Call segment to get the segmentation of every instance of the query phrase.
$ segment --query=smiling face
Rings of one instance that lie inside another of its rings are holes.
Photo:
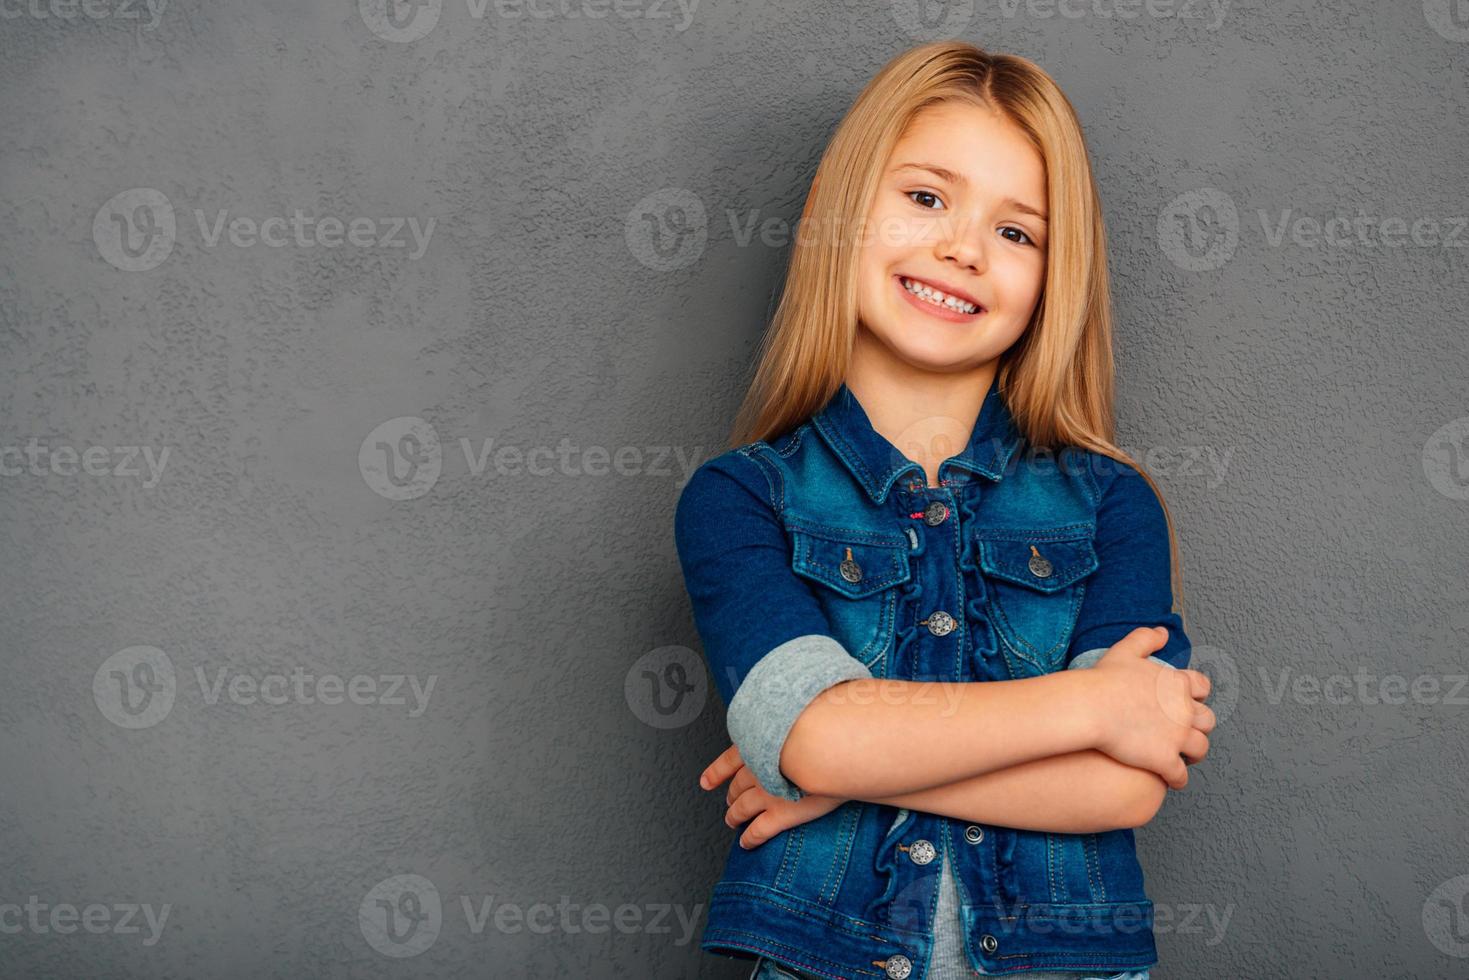
[[[944,372],[972,370],[996,359],[1022,336],[1041,294],[1046,264],[1046,186],[1043,160],[1021,131],[994,111],[966,104],[946,103],[927,108],[916,116],[886,162],[868,215],[867,236],[858,258],[859,347],[872,347],[918,370]]]

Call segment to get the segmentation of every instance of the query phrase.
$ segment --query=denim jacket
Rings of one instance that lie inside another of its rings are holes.
[[[797,716],[822,690],[848,679],[879,677],[924,681],[979,682],[1028,677],[1090,664],[1138,626],[1166,626],[1170,637],[1155,659],[1186,667],[1191,647],[1172,605],[1167,519],[1149,484],[1130,467],[1079,447],[1034,451],[1019,432],[994,382],[964,449],[938,466],[939,486],[929,487],[923,469],[874,430],[865,411],[845,383],[812,418],[775,438],[734,448],[701,464],[682,491],[675,512],[675,540],[706,662],[725,706],[730,737],[764,790],[788,800],[804,795],[779,769],[780,750]],[[766,956],[822,977],[922,979],[932,959],[940,866],[954,869],[967,962],[979,973],[1140,970],[1156,961],[1151,914],[1131,830],[1069,834],[1010,829],[854,800],[747,851],[734,840],[711,900],[701,948],[738,957]]]

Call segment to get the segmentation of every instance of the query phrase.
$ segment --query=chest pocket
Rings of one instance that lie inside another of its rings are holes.
[[[1051,528],[1021,529],[975,528],[978,550],[978,563],[984,577],[987,610],[1009,657],[1018,658],[1021,671],[1049,673],[1062,667],[1085,590],[1085,579],[1100,566],[1093,545],[1094,525],[1085,524]]]
[[[788,517],[786,526],[792,543],[791,570],[817,585],[813,590],[821,604],[835,636],[850,653],[871,668],[888,649],[894,635],[900,584],[911,579],[908,538],[899,532],[851,529]]]

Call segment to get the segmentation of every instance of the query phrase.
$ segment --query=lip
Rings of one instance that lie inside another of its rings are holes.
[[[896,274],[892,277],[896,287],[909,303],[933,316],[955,322],[963,322],[970,321],[986,313],[988,309],[974,297],[941,281],[904,274]],[[919,298],[910,292],[902,283],[903,278],[928,285],[942,292],[978,306],[977,312],[971,314],[958,312]]]

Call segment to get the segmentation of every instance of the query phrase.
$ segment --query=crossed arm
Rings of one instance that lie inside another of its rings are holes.
[[[787,829],[826,814],[849,799],[886,804],[999,826],[1067,833],[1095,832],[1144,825],[1157,812],[1170,785],[1181,789],[1188,779],[1185,762],[1197,762],[1206,754],[1215,716],[1201,701],[1208,693],[1208,678],[1145,655],[1164,645],[1165,629],[1138,629],[1115,645],[1094,669],[1007,682],[940,684],[886,680],[851,680],[827,689],[804,710],[788,734],[779,762],[784,773],[803,789],[795,800],[766,793],[732,745],[701,774],[701,786],[711,790],[728,780],[726,824],[748,823],[740,844],[751,848]]]

